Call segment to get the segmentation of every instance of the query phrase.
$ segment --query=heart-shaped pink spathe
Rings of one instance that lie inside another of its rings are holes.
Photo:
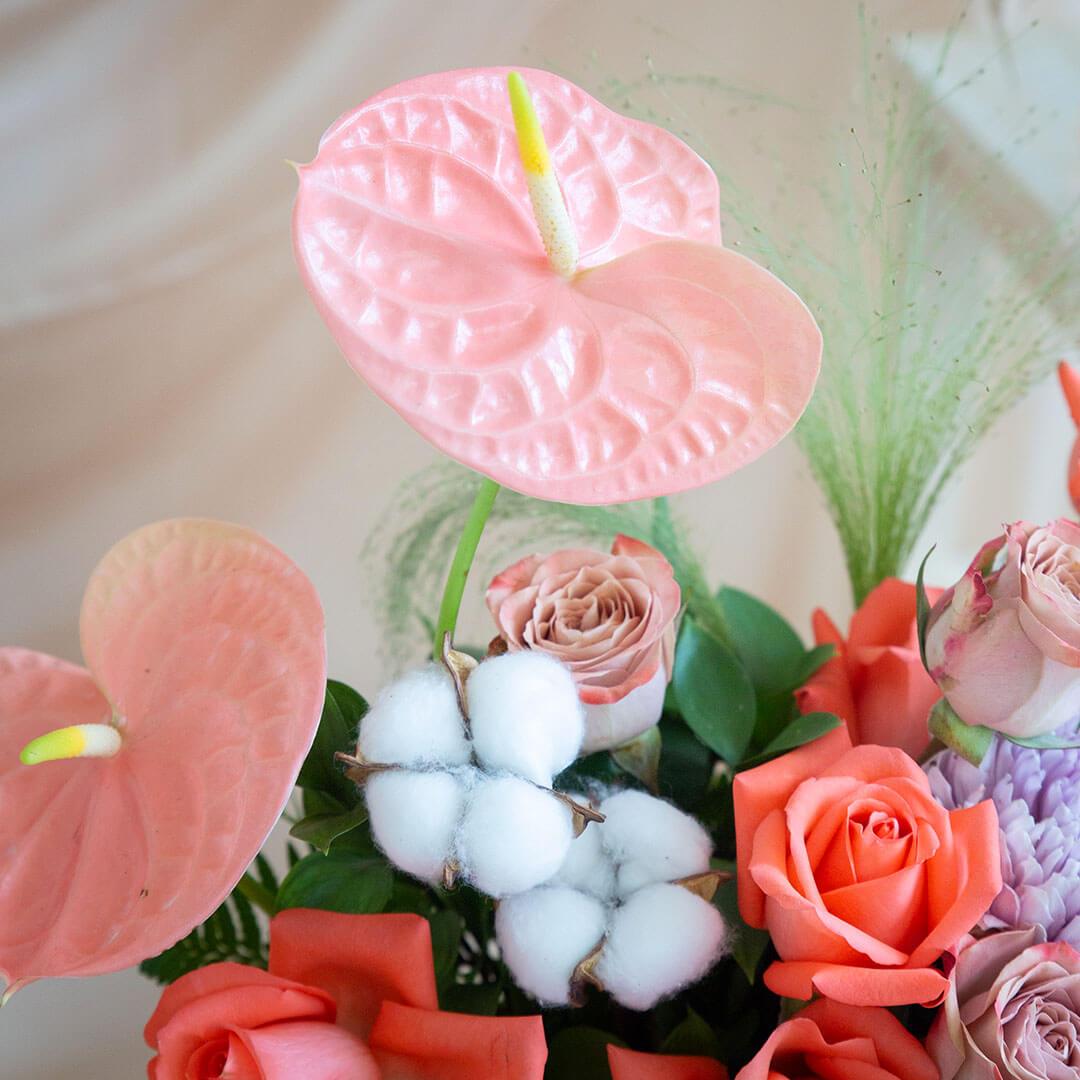
[[[788,433],[809,401],[820,365],[821,337],[813,318],[793,292],[755,263],[721,247],[716,180],[708,166],[670,132],[615,114],[570,83],[544,71],[524,71],[581,248],[578,273],[566,279],[550,267],[532,214],[506,87],[507,68],[430,75],[390,88],[338,121],[324,136],[314,163],[302,167],[293,223],[296,253],[304,281],[348,361],[384,400],[442,451],[508,487],[541,498],[594,505],[667,494],[711,482],[750,462]]]
[[[326,666],[323,612],[313,585],[291,561],[259,535],[238,526],[203,520],[174,520],[147,526],[118,543],[93,572],[83,602],[80,629],[87,669],[27,649],[0,648],[0,976],[12,989],[41,977],[99,974],[119,970],[163,951],[210,915],[239,880],[283,810],[317,728],[325,691]],[[31,740],[58,727],[115,722],[123,738],[116,756],[19,764],[20,749]]]

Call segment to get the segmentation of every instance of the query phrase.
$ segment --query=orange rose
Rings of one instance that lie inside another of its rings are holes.
[[[306,1080],[426,1080],[541,1080],[547,1054],[542,1021],[539,1017],[500,1019],[438,1012],[429,923],[415,914],[351,915],[293,908],[272,919],[269,971],[234,963],[217,963],[192,972],[167,987],[143,1034],[157,1054],[149,1064],[149,1080],[206,1080],[226,1076],[236,1080],[265,1080],[269,1077],[302,1077]]]
[[[776,994],[808,1000],[815,992],[851,1005],[883,1006],[935,1002],[949,985],[933,963],[979,921],[1001,888],[997,813],[991,800],[963,810],[946,811],[932,796],[927,778],[911,757],[894,748],[864,745],[853,749],[846,728],[840,728],[795,751],[736,776],[734,788],[740,913],[749,925],[767,928],[781,958],[766,971],[765,982]]]
[[[892,578],[884,580],[869,594],[850,622],[847,641],[823,610],[816,610],[812,622],[816,644],[834,644],[837,652],[796,695],[801,712],[831,711],[846,721],[853,743],[895,746],[917,758],[931,742],[927,725],[928,714],[942,694],[922,665],[917,638],[916,617],[916,591],[914,585]],[[941,589],[927,589],[931,604],[941,595]]]
[[[727,1070],[717,1061],[707,1058],[651,1054],[643,1053],[608,1045],[608,1061],[613,1080],[728,1080]]]
[[[759,1052],[736,1076],[736,1080],[916,1080],[939,1080],[939,1071],[918,1041],[886,1009],[852,1007],[824,999],[813,1002],[792,1019],[780,1025]]]

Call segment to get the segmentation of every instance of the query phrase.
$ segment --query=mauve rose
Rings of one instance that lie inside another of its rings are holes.
[[[572,672],[586,711],[585,753],[623,745],[653,726],[660,718],[666,686],[671,674],[675,635],[674,622],[680,606],[680,590],[669,563],[659,552],[641,541],[621,535],[615,539],[610,555],[587,549],[565,549],[546,557],[528,556],[496,576],[487,590],[487,604],[509,649],[534,649],[543,651],[566,664]]]
[[[1033,927],[1022,930],[1004,931],[976,940],[968,938],[956,957],[945,1002],[928,1037],[927,1048],[946,1080],[1073,1080],[1080,1075],[1080,954],[1063,942],[1044,944],[1041,928]]]
[[[926,644],[928,669],[956,713],[966,724],[981,724],[1008,735],[1028,737],[1053,731],[1080,715],[1080,525],[1061,519],[1041,528],[1022,521],[1007,527],[1003,535],[983,546],[963,578],[940,598],[930,614]]]

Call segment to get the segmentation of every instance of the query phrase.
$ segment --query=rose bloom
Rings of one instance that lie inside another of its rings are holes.
[[[468,1080],[481,1076],[498,1080],[542,1080],[547,1051],[541,1018],[490,1018],[438,1012],[429,923],[418,915],[349,915],[293,908],[272,919],[269,971],[234,963],[218,963],[196,970],[167,987],[145,1029],[145,1040],[157,1053],[148,1066],[150,1080],[262,1080],[291,1077],[313,1080]]]
[[[608,1059],[612,1080],[728,1080],[728,1071],[718,1062],[709,1058],[643,1053],[608,1045]]]
[[[509,649],[540,649],[569,666],[587,713],[583,753],[612,748],[632,740],[657,723],[661,714],[666,687],[671,674],[680,591],[669,562],[658,552],[643,542],[621,535],[615,539],[610,555],[587,549],[564,549],[545,558],[528,556],[496,576],[487,590],[487,604]]]
[[[981,918],[1001,888],[998,818],[992,801],[947,813],[932,796],[927,778],[912,758],[897,749],[872,746],[852,747],[846,728],[838,728],[817,740],[761,766],[738,774],[734,781],[739,903],[744,920],[752,926],[767,928],[781,958],[767,969],[764,982],[778,995],[806,1000],[815,992],[848,1004],[881,1006],[934,1002],[948,987],[944,976],[931,965]]]
[[[1061,519],[1041,528],[1022,521],[1007,527],[1004,534],[984,545],[959,583],[939,598],[929,618],[926,646],[928,668],[955,711],[966,724],[984,725],[1008,735],[1023,737],[1049,733],[1080,716],[1080,525]]]
[[[927,1048],[941,1070],[942,1080],[1073,1080],[1080,1075],[1080,954],[1063,942],[1044,944],[1041,927],[995,933],[978,940],[968,939],[957,955],[945,1003],[927,1039]]]
[[[880,1008],[861,1008],[820,998],[779,1026],[760,1051],[736,1076],[736,1080],[924,1080],[939,1080],[938,1070],[921,1045],[890,1012]]]
[[[870,593],[851,620],[846,641],[824,610],[815,611],[812,622],[816,645],[829,644],[836,646],[836,654],[795,694],[801,712],[830,711],[845,721],[853,742],[895,746],[917,758],[930,743],[927,721],[930,710],[940,697],[940,691],[925,670],[919,652],[916,619],[916,586],[890,577],[882,582]],[[928,590],[931,600],[936,600],[942,590]]]

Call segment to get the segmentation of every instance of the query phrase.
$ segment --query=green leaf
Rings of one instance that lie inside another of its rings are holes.
[[[450,1012],[484,1016],[494,1016],[498,1009],[502,988],[499,983],[486,983],[478,985],[470,985],[454,984],[441,991],[439,997],[442,1010]]]
[[[334,754],[339,751],[348,752],[354,748],[360,721],[368,709],[367,703],[358,693],[343,683],[328,679],[322,715],[317,733],[297,780],[298,786],[330,794],[345,806],[350,806],[358,800],[355,788],[335,762]]]
[[[265,969],[268,962],[268,944],[264,939],[259,922],[249,901],[235,891],[207,920],[174,945],[157,956],[143,961],[139,966],[141,973],[161,984],[167,984],[197,969],[213,963],[232,961]]]
[[[921,659],[924,667],[929,670],[926,655],[926,638],[928,621],[932,608],[927,595],[924,583],[925,568],[936,547],[935,544],[925,555],[920,565],[915,583],[916,593],[916,625]]]
[[[437,983],[440,987],[453,981],[457,963],[459,947],[464,927],[464,922],[460,914],[451,910],[444,910],[432,914],[429,918],[432,942],[432,953]]]
[[[308,843],[324,854],[329,852],[335,840],[367,822],[367,810],[362,802],[352,808],[340,813],[320,813],[307,816],[292,826],[290,836],[301,841]]]
[[[393,889],[393,874],[388,864],[380,858],[372,858],[348,852],[333,852],[327,855],[316,852],[301,859],[289,872],[281,884],[277,897],[278,909],[305,907],[355,914],[382,912],[390,900]]]
[[[778,755],[797,748],[822,736],[828,732],[842,725],[843,721],[834,714],[825,712],[815,712],[798,716],[790,723],[758,754],[742,763],[743,768],[752,767]]]
[[[746,670],[736,655],[711,636],[698,628],[691,619],[685,618],[680,634],[674,662],[674,680],[677,698],[686,722],[698,738],[727,762],[735,765],[741,759],[752,737],[756,712],[754,687]]]
[[[791,687],[792,674],[802,663],[806,651],[800,637],[781,615],[762,601],[738,589],[723,587],[717,596],[730,630],[733,647],[756,690],[763,695],[783,692]]]
[[[693,1056],[711,1058],[719,1060],[721,1056],[721,1046],[715,1033],[706,1021],[689,1006],[686,1017],[669,1035],[661,1047],[661,1053],[672,1055]]]
[[[748,926],[742,919],[738,905],[737,882],[733,879],[722,884],[716,894],[715,903],[724,916],[730,930],[732,955],[751,985],[755,982],[758,968],[761,960],[770,943],[770,937],[767,931]]]
[[[931,710],[928,723],[930,733],[951,749],[976,766],[980,765],[993,741],[995,732],[985,726],[965,724],[951,707],[946,699],[942,698]]]
[[[611,1076],[608,1064],[607,1049],[609,1045],[623,1047],[627,1044],[611,1033],[583,1025],[564,1029],[551,1039],[545,1074],[546,1080],[610,1080]]]
[[[801,659],[793,669],[788,690],[793,691],[803,686],[836,653],[836,647],[832,644],[823,644],[814,647],[804,653]]]
[[[668,714],[662,718],[659,726],[663,749],[659,765],[659,785],[661,794],[686,809],[695,810],[705,792],[713,769],[713,757],[710,751],[693,733],[681,718]]]

